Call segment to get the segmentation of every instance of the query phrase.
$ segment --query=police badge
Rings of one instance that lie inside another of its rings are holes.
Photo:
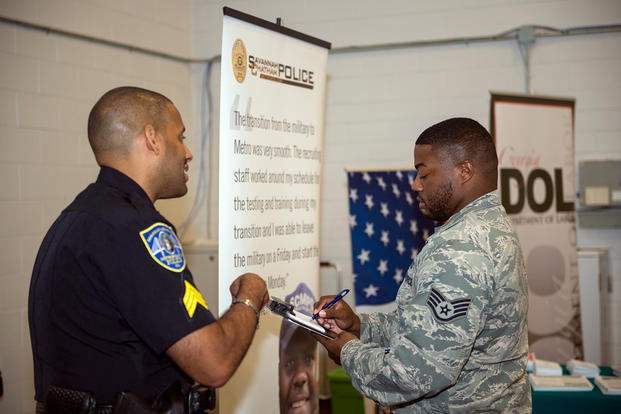
[[[159,264],[165,268],[174,272],[182,272],[185,268],[185,260],[181,246],[172,228],[164,223],[156,223],[139,233],[152,258]]]
[[[445,323],[467,315],[471,301],[469,298],[461,298],[450,301],[443,296],[440,292],[433,288],[432,287],[426,303],[431,310],[436,320],[440,322]]]

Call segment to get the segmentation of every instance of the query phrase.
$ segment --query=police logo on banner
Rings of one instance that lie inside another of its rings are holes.
[[[445,298],[440,292],[433,288],[432,288],[426,303],[432,312],[436,320],[443,323],[449,322],[467,315],[471,301],[469,298],[464,298],[456,299],[451,301]]]
[[[233,45],[232,52],[232,64],[233,72],[234,76],[238,83],[241,83],[245,80],[246,72],[247,54],[245,46],[241,39],[236,39]]]
[[[182,272],[185,268],[185,260],[180,243],[171,227],[163,223],[156,223],[139,233],[152,258],[159,264],[165,268],[174,272]]]

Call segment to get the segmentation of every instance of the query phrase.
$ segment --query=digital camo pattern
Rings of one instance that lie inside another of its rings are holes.
[[[341,362],[353,385],[363,394],[384,406],[391,406],[394,413],[416,413],[531,412],[531,396],[525,373],[528,354],[527,331],[527,281],[520,244],[495,191],[473,201],[436,230],[412,264],[397,296],[397,310],[387,314],[375,313],[361,316],[361,338],[347,343],[342,349]],[[432,289],[448,301],[471,299],[466,314],[448,321],[435,317],[429,300]]]

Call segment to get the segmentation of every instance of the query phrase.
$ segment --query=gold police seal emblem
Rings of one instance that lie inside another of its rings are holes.
[[[245,45],[241,39],[236,39],[233,45],[232,52],[232,61],[233,73],[236,79],[240,84],[244,81],[246,74],[246,67],[247,57]]]

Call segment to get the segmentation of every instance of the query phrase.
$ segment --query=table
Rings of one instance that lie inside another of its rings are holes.
[[[533,413],[538,414],[548,413],[552,414],[591,413],[603,413],[608,414],[621,413],[621,395],[603,395],[595,384],[592,391],[573,392],[567,391],[532,391],[532,401]],[[613,375],[611,367],[602,366],[600,369],[600,375],[607,376]],[[564,375],[569,374],[565,366],[562,366]],[[594,382],[594,379],[589,378],[589,381]]]
[[[531,391],[533,414],[570,414],[574,413],[605,414],[621,414],[621,395],[603,395],[595,384],[593,390],[581,392],[557,391]],[[351,384],[351,380],[341,367],[328,374],[332,397],[333,414],[349,413],[364,413],[362,396],[358,392]],[[600,375],[609,376],[613,375],[611,367],[601,366]],[[564,365],[562,365],[564,375],[570,374]],[[593,383],[594,379],[588,379]]]

